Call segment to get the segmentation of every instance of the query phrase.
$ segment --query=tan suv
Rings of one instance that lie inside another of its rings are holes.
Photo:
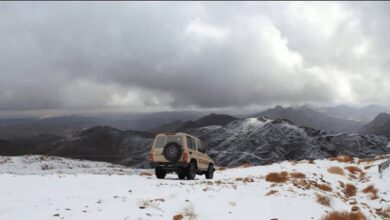
[[[156,135],[154,140],[150,155],[150,163],[153,168],[155,168],[155,173],[158,179],[165,178],[166,174],[170,172],[176,172],[180,180],[186,178],[190,180],[194,179],[196,174],[201,175],[205,173],[206,179],[212,179],[215,170],[214,167],[214,162],[205,152],[205,148],[199,139],[190,135],[183,133],[164,133]]]

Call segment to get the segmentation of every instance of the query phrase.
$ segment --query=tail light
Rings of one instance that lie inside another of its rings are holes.
[[[151,161],[155,160],[154,159],[153,152],[150,152],[149,159]]]
[[[183,161],[186,162],[187,162],[188,158],[188,154],[189,153],[185,152],[183,154]]]

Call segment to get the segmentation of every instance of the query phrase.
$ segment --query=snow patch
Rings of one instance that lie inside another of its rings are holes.
[[[368,219],[384,219],[374,211],[378,208],[390,208],[388,202],[390,198],[390,178],[380,180],[376,166],[386,159],[358,163],[357,159],[351,164],[328,160],[316,160],[312,163],[307,161],[274,163],[266,166],[259,166],[221,170],[217,170],[213,180],[207,180],[202,176],[197,176],[195,181],[179,180],[176,175],[170,174],[163,180],[151,176],[153,170],[145,170],[125,169],[125,176],[118,172],[106,172],[117,167],[116,165],[51,157],[41,158],[34,156],[22,157],[0,157],[0,169],[4,171],[0,175],[0,196],[5,202],[0,203],[0,219],[50,219],[54,218],[75,219],[171,219],[176,215],[181,214],[186,219],[250,219],[284,219],[319,219],[329,211],[350,211],[352,207],[349,203],[353,200],[357,200],[357,205]],[[267,174],[280,171],[304,173],[306,181],[330,185],[333,191],[323,191],[315,187],[305,189],[295,186],[291,177],[286,183],[275,184],[265,181]],[[344,169],[350,165],[359,167],[365,172],[364,181],[352,178],[347,175],[332,174],[327,171],[328,167],[336,166]],[[342,197],[344,194],[339,182],[354,184],[358,188],[357,195],[344,201]],[[370,196],[360,191],[372,183],[378,190],[378,199],[371,200]],[[322,205],[316,202],[316,193],[332,198],[330,207]],[[48,173],[34,166],[42,163],[49,164],[58,170]],[[98,175],[92,174],[83,166],[93,166],[100,171]],[[13,167],[12,172],[19,173],[23,169],[24,175],[13,174],[5,171],[5,167]],[[77,172],[64,175],[63,171],[69,169]],[[278,193],[267,195],[272,189]],[[140,175],[142,172],[150,175]]]

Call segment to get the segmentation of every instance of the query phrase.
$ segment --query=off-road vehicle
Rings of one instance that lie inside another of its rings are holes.
[[[150,154],[150,164],[155,170],[156,177],[160,179],[165,178],[166,174],[170,172],[176,172],[180,180],[186,178],[190,180],[194,179],[196,174],[201,175],[205,173],[206,179],[212,179],[215,170],[213,161],[206,153],[204,147],[199,139],[190,135],[183,133],[164,133],[156,135]]]

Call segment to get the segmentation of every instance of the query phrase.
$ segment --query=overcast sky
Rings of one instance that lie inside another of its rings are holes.
[[[372,2],[302,2],[253,2],[249,3],[227,2],[79,2],[0,2],[0,111],[6,112],[58,110],[87,111],[99,109],[107,110],[152,111],[175,109],[242,109],[280,104],[295,105],[306,103],[321,105],[350,104],[355,105],[372,103],[387,104],[390,100],[390,35],[390,3]]]

